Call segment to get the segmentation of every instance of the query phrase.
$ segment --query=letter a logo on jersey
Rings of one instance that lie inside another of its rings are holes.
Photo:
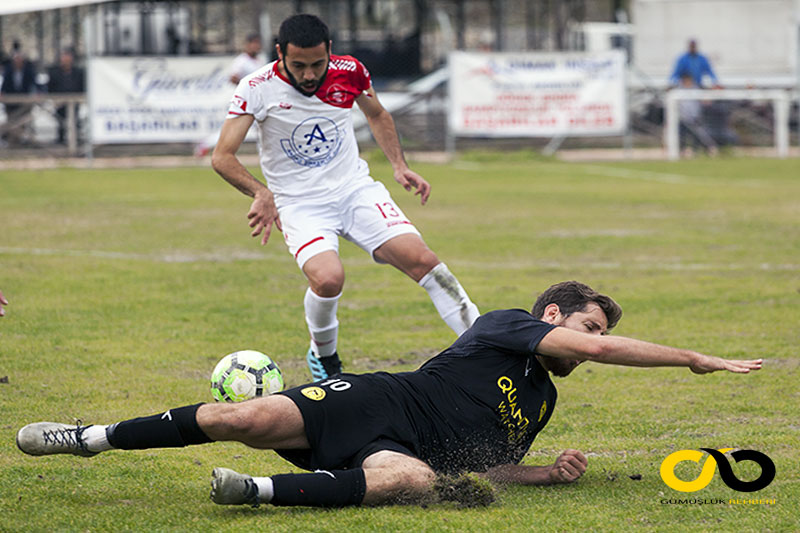
[[[303,121],[295,127],[290,139],[281,139],[281,146],[284,152],[291,160],[300,165],[308,167],[318,167],[326,165],[336,157],[342,144],[343,136],[335,122],[325,117],[312,117]]]
[[[306,145],[310,145],[315,139],[323,142],[327,142],[327,138],[325,137],[324,133],[318,124],[314,126],[314,127],[311,133],[303,135],[307,140]]]

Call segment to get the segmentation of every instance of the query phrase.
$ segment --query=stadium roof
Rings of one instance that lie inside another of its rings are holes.
[[[103,3],[109,0],[3,0],[0,4],[0,15],[4,15],[37,11],[42,11],[63,8],[72,7],[81,5]]]

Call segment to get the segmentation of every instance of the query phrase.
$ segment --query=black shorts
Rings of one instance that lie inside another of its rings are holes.
[[[301,468],[308,470],[328,470],[360,467],[364,459],[377,451],[388,450],[416,457],[416,436],[402,409],[378,373],[365,375],[344,374],[281,392],[295,403],[301,412],[310,449],[300,450],[274,450],[283,458]]]

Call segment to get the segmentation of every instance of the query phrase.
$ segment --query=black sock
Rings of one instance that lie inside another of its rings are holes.
[[[318,471],[306,474],[283,474],[271,476],[273,483],[274,494],[270,504],[284,506],[297,506],[339,507],[362,504],[366,491],[366,483],[363,468],[349,470]]]
[[[200,428],[196,421],[196,413],[202,403],[173,409],[160,414],[123,421],[109,426],[106,430],[108,441],[114,447],[120,449],[141,449],[175,447],[183,447],[189,445],[206,443],[211,441]]]

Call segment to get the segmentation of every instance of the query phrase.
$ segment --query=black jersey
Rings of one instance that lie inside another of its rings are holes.
[[[410,452],[440,472],[484,471],[492,466],[519,462],[550,417],[556,401],[556,390],[547,372],[535,359],[535,350],[542,338],[555,327],[534,318],[523,309],[490,312],[480,317],[454,344],[413,372],[395,373],[379,372],[365,375],[343,374],[282,393],[293,399],[303,414],[311,450],[278,451],[283,456],[301,467],[310,469],[358,466],[365,456],[380,449]]]
[[[555,327],[532,317],[526,310],[515,309],[490,312],[482,316],[450,347],[424,364],[419,370],[402,376],[407,385],[420,393],[407,395],[409,402],[408,417],[418,432],[417,455],[438,471],[483,471],[495,465],[519,462],[530,447],[537,434],[548,422],[556,402],[556,390],[547,372],[534,356],[536,348],[543,337]]]

